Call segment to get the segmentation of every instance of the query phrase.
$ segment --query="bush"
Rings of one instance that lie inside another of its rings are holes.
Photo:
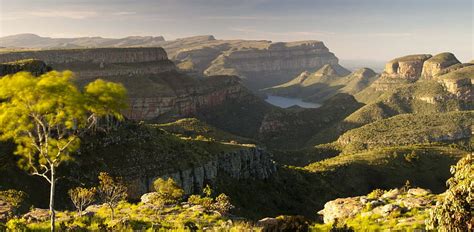
[[[181,200],[184,194],[184,191],[176,184],[172,178],[168,178],[166,181],[161,178],[156,179],[153,184],[156,192],[158,193],[158,200],[160,200],[164,202],[162,203],[169,204],[174,204]]]
[[[234,208],[235,207],[231,204],[230,199],[226,194],[222,193],[216,198],[214,204],[212,205],[212,209],[213,209],[224,215],[228,213],[230,210]]]
[[[24,204],[24,203],[27,198],[27,194],[25,192],[12,189],[8,189],[10,190],[0,191],[0,200],[12,206],[12,211],[10,212],[10,216],[16,215],[17,214],[28,209],[27,208]]]
[[[469,154],[459,161],[456,165],[451,167],[452,178],[447,181],[448,189],[443,200],[438,201],[434,209],[431,210],[429,220],[427,220],[427,229],[438,229],[441,231],[468,231],[472,230],[474,226],[472,220],[473,216],[471,211],[474,207],[474,165],[472,161],[473,157]]]
[[[27,229],[26,220],[24,219],[11,219],[6,223],[7,231],[26,231]]]
[[[376,199],[380,197],[384,194],[384,191],[380,189],[376,189],[374,190],[366,196],[370,199]]]

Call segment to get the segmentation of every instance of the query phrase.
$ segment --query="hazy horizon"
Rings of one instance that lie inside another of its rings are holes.
[[[473,3],[469,0],[442,1],[438,0],[398,1],[379,0],[375,1],[364,0],[360,1],[340,0],[331,1],[309,0],[286,1],[280,0],[242,0],[234,1],[200,0],[196,1],[186,0],[161,0],[157,1],[147,0],[128,1],[124,0],[110,1],[74,0],[52,1],[18,0],[14,1],[0,1],[0,37],[24,33],[32,33],[40,36],[57,38],[101,36],[99,37],[116,38],[131,36],[164,36],[166,40],[199,35],[213,35],[218,39],[238,39],[282,41],[311,40],[320,40],[342,60],[365,60],[384,61],[407,54],[424,53],[434,54],[447,51],[452,52],[463,62],[474,59]]]

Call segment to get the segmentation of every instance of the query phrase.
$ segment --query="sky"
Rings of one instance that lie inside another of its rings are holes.
[[[320,40],[341,59],[350,60],[387,60],[408,54],[423,53],[434,54],[447,51],[452,52],[462,61],[474,60],[474,8],[472,0],[0,0],[0,36],[4,36],[22,33],[33,33],[41,36],[58,37],[100,36],[114,38],[136,35],[164,36],[166,40],[197,35],[213,35],[218,39],[262,39],[274,41]]]

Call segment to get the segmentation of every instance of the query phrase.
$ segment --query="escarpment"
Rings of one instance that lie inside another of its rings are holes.
[[[304,42],[282,43],[271,43],[262,49],[254,48],[243,48],[226,51],[214,60],[204,73],[208,75],[223,74],[235,74],[243,77],[245,83],[251,88],[256,89],[270,86],[288,81],[293,77],[306,70],[314,71],[320,68],[326,64],[336,65],[338,60],[321,41],[305,41]]]
[[[11,62],[24,59],[36,59],[41,60],[56,70],[69,70],[74,71],[79,79],[84,79],[124,75],[155,74],[175,69],[174,64],[168,60],[166,52],[161,48],[96,48],[92,49],[78,49],[56,50],[51,50],[29,51],[4,53],[0,54],[0,62]]]
[[[227,100],[250,101],[255,98],[240,83],[239,77],[221,76],[202,78],[194,78],[178,72],[173,62],[168,59],[165,51],[161,48],[99,48],[93,49],[49,50],[36,51],[14,52],[0,54],[0,62],[8,62],[23,59],[40,59],[57,70],[72,70],[76,76],[76,80],[81,86],[98,78],[121,83],[127,88],[130,106],[124,113],[127,118],[135,120],[150,120],[165,115],[169,117],[178,117],[191,116],[200,110],[210,108],[222,104]]]
[[[76,177],[81,181],[94,181],[99,171],[106,171],[116,176],[122,176],[128,187],[129,195],[132,199],[139,199],[142,194],[153,191],[153,181],[159,178],[172,178],[184,189],[186,194],[200,193],[206,184],[212,184],[219,178],[226,176],[235,180],[246,179],[256,179],[263,180],[269,178],[276,170],[276,166],[271,158],[271,154],[253,145],[243,145],[223,143],[206,140],[190,139],[182,138],[163,130],[159,126],[142,124],[129,123],[120,126],[117,130],[110,132],[105,136],[101,134],[91,135],[84,139],[78,160],[74,165],[83,170],[88,170],[87,175]]]

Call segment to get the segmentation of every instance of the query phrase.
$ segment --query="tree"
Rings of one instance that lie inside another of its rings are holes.
[[[153,184],[155,189],[157,193],[158,200],[162,200],[164,204],[173,204],[177,202],[183,197],[184,193],[183,189],[180,188],[175,182],[172,178],[168,178],[166,181],[161,178],[156,179]]]
[[[73,73],[69,71],[61,72],[52,71],[38,77],[26,72],[20,72],[13,75],[8,75],[0,79],[0,140],[12,140],[18,145],[15,154],[20,156],[19,166],[33,175],[40,176],[47,180],[50,185],[50,195],[49,206],[51,218],[51,228],[53,232],[55,225],[54,196],[57,179],[56,175],[57,167],[73,158],[73,152],[78,149],[80,142],[79,136],[96,125],[98,119],[110,115],[119,119],[123,118],[119,110],[126,108],[126,90],[122,85],[103,81],[99,79],[89,84],[81,92],[72,82]]]
[[[81,215],[84,208],[91,204],[94,200],[95,195],[96,193],[96,189],[94,188],[90,188],[90,189],[79,187],[75,187],[77,188],[71,189],[68,192],[71,200],[78,211],[80,216]]]
[[[444,194],[444,198],[437,202],[436,206],[430,211],[430,217],[427,222],[427,229],[437,229],[441,231],[472,231],[474,228],[474,221],[472,213],[474,209],[474,167],[472,154],[469,154],[460,160],[456,165],[451,167],[451,173],[454,175],[447,181],[448,189]]]
[[[103,203],[107,204],[111,210],[111,219],[114,220],[114,210],[120,201],[125,200],[127,196],[127,189],[126,187],[119,178],[115,179],[105,172],[101,172],[99,175],[99,183],[98,192],[99,196]]]

